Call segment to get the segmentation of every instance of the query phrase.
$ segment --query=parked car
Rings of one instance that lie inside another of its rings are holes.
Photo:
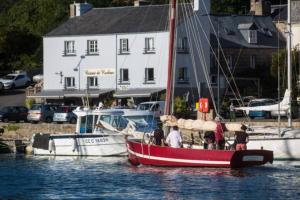
[[[29,111],[28,113],[27,120],[32,123],[43,122],[51,123],[53,119],[54,112],[56,111],[59,106],[60,105],[54,104],[33,104],[33,105]]]
[[[74,124],[77,122],[77,117],[73,112],[74,109],[76,109],[76,107],[66,106],[60,106],[62,107],[58,107],[57,110],[55,110],[53,117],[53,122],[61,123],[66,122],[68,122]]]
[[[26,107],[22,106],[7,106],[0,108],[0,121],[6,122],[13,121],[17,122],[22,121],[26,122],[27,120],[28,109]]]
[[[272,105],[276,104],[276,101],[273,99],[254,99],[250,101],[248,106],[251,107],[261,106]],[[249,111],[249,116],[251,119],[258,118],[267,118],[265,119],[271,118],[271,112],[269,111]]]
[[[43,75],[42,74],[38,74],[34,76],[33,76],[32,80],[34,81],[32,82],[37,82],[35,83],[43,81]]]
[[[141,110],[154,112],[154,115],[155,117],[159,117],[164,114],[165,102],[166,101],[151,101],[149,102],[144,102],[139,104],[137,108],[137,110]]]
[[[20,87],[29,86],[31,82],[30,78],[26,75],[28,74],[24,72],[20,73],[14,73],[8,74],[0,78],[0,82],[2,82],[4,87],[4,89],[12,89],[16,87]]]

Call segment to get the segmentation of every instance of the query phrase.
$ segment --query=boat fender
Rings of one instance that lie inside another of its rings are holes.
[[[77,149],[78,147],[76,138],[74,138],[72,149],[73,152],[77,151]]]
[[[27,145],[25,148],[25,154],[33,154],[33,149],[32,145]]]
[[[49,142],[49,152],[52,153],[52,151],[55,151],[55,143],[53,139],[50,139]]]

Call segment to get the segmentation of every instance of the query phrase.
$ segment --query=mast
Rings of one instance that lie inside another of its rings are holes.
[[[287,31],[288,35],[287,42],[287,51],[288,63],[287,61],[288,68],[287,73],[288,85],[288,89],[290,93],[289,99],[288,116],[288,126],[291,127],[292,125],[291,107],[291,103],[292,85],[292,80],[291,75],[292,71],[291,66],[292,65],[291,60],[291,0],[288,0],[288,10],[287,27]]]
[[[165,111],[164,115],[168,115],[170,114],[171,98],[171,85],[172,81],[173,55],[174,42],[175,32],[175,27],[176,9],[176,0],[170,0],[171,6],[170,14],[169,27],[170,34],[169,37],[169,53],[168,66],[168,70],[167,87],[166,92]]]

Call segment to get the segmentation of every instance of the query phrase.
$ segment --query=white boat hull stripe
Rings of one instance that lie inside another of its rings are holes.
[[[217,161],[199,160],[195,160],[181,159],[171,158],[161,157],[146,155],[134,152],[132,150],[128,149],[129,153],[136,155],[138,157],[148,159],[154,160],[158,160],[172,162],[186,163],[203,164],[210,164],[225,165],[229,165],[230,163],[230,161]]]

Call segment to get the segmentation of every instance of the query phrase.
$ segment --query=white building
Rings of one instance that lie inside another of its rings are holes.
[[[99,98],[106,93],[113,92],[116,98],[146,97],[154,99],[167,88],[167,81],[169,38],[169,5],[151,5],[126,7],[98,8],[92,9],[89,4],[72,4],[70,8],[70,19],[44,36],[43,40],[44,48],[44,86],[43,91],[32,96],[48,99],[58,99],[77,101],[88,92],[90,97],[94,99],[95,103],[99,102]],[[206,14],[210,12],[210,0],[205,0],[205,6],[201,0],[196,0],[194,5],[186,4],[179,4],[178,9],[177,50],[175,66],[175,79],[177,95],[182,95],[190,90],[190,94],[194,94],[194,98],[198,98],[198,93],[197,85],[202,85],[205,80],[203,73],[203,67],[210,69],[209,47],[205,34],[209,37],[209,27]],[[203,28],[195,31],[186,31],[186,27],[192,24],[199,20]],[[202,59],[191,59],[191,53],[196,53],[200,46],[204,54]]]

